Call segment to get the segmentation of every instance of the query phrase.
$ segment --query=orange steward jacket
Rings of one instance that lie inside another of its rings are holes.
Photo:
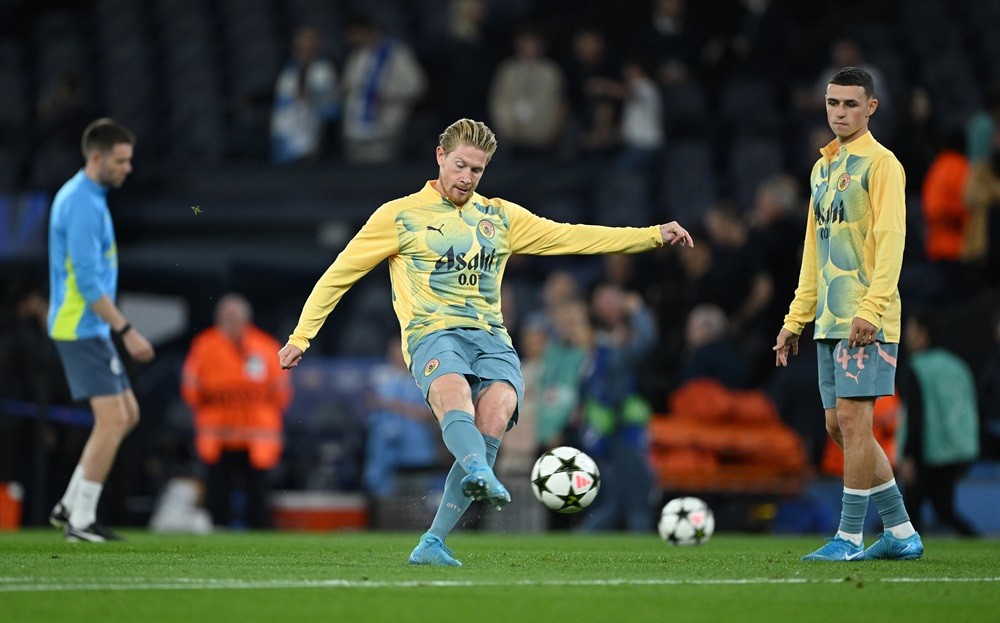
[[[236,343],[216,327],[205,330],[195,337],[183,368],[182,396],[194,413],[196,449],[201,460],[208,464],[216,464],[223,450],[247,450],[252,466],[258,469],[270,469],[278,463],[282,450],[283,411],[290,402],[292,393],[288,372],[280,369],[276,353],[281,347],[274,338],[253,326],[248,326],[240,343]]]

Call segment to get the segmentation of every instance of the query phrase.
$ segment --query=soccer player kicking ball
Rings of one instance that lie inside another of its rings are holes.
[[[381,205],[319,280],[306,302],[296,328],[278,354],[282,368],[295,367],[327,317],[351,285],[388,257],[394,309],[401,325],[403,357],[441,427],[444,444],[455,457],[437,514],[408,560],[415,565],[461,566],[444,541],[473,500],[483,500],[500,510],[511,498],[492,470],[504,432],[516,423],[519,403],[523,400],[523,383],[518,355],[513,348],[500,311],[500,284],[508,258],[515,253],[543,255],[643,252],[666,244],[694,246],[689,233],[675,222],[642,228],[619,228],[557,223],[540,217],[509,201],[478,195],[477,186],[498,144],[493,133],[484,123],[463,118],[444,129],[435,152],[440,173],[416,193]]]
[[[901,327],[901,305],[897,285],[902,263],[905,233],[904,172],[896,157],[873,138],[867,121],[877,108],[872,77],[863,69],[847,66],[832,77],[826,91],[826,112],[836,139],[823,148],[810,177],[810,211],[798,287],[773,348],[778,366],[787,366],[788,354],[797,355],[799,338],[805,324],[815,320],[820,389],[828,432],[844,451],[844,492],[840,524],[836,535],[821,548],[805,556],[802,560],[853,561],[868,559],[918,559],[925,549],[909,518],[886,455],[873,436],[873,414],[876,397],[893,394]],[[863,528],[869,497],[873,500],[884,524],[884,534],[866,550],[863,544]]]

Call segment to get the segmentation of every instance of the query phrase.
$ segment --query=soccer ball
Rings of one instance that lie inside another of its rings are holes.
[[[534,464],[531,475],[532,490],[539,501],[548,508],[559,513],[575,513],[590,505],[596,497],[600,486],[599,471],[595,462],[586,454],[575,448],[562,446],[548,451],[541,455]]]
[[[673,545],[699,545],[709,540],[714,531],[715,524],[713,512],[703,500],[695,497],[680,497],[669,501],[663,509],[658,525],[658,531],[662,539]]]

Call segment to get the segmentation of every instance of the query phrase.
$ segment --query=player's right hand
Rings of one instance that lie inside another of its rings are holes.
[[[797,355],[799,348],[799,335],[793,333],[782,327],[776,339],[776,345],[771,349],[776,353],[775,367],[787,367],[789,351],[793,355]]]
[[[288,343],[278,352],[279,364],[282,369],[289,369],[298,365],[301,360],[303,355],[303,351],[295,345]]]

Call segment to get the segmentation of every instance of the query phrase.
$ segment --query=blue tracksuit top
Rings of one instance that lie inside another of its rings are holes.
[[[50,215],[49,240],[50,309],[48,319],[48,332],[53,339],[69,341],[110,335],[110,326],[91,309],[90,305],[105,294],[115,301],[117,288],[118,264],[116,241],[106,198],[108,190],[87,177],[82,169],[55,194]]]

